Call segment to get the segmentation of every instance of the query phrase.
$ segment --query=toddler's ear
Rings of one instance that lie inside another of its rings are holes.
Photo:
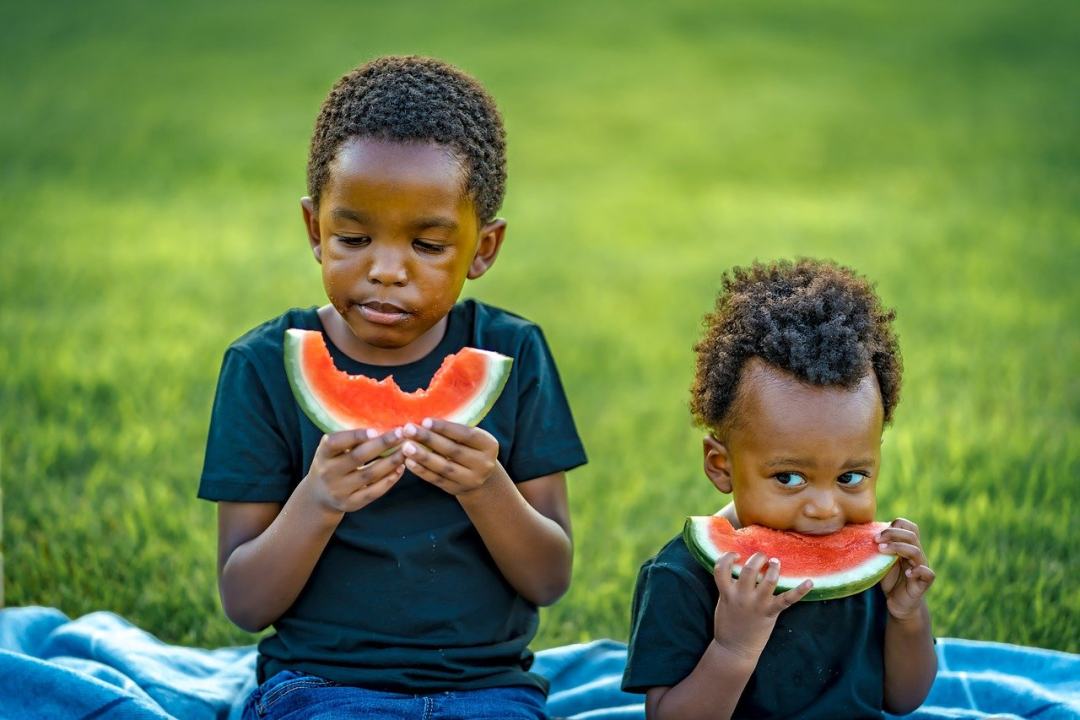
[[[311,197],[303,196],[300,201],[305,228],[308,238],[310,247],[317,262],[321,263],[321,237],[319,229],[319,222],[317,210]]]
[[[720,492],[727,493],[732,493],[731,465],[729,452],[724,444],[710,434],[703,439],[704,467],[705,473]]]
[[[468,279],[476,279],[482,276],[494,263],[505,237],[506,221],[501,219],[497,219],[482,227],[476,251],[467,275]]]

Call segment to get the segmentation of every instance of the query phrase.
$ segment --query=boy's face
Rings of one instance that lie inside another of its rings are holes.
[[[336,157],[316,209],[309,197],[301,201],[313,253],[320,263],[326,295],[350,332],[348,352],[362,360],[394,365],[418,359],[434,348],[443,333],[445,318],[456,301],[466,278],[480,277],[495,260],[506,225],[500,220],[481,228],[471,197],[466,192],[462,167],[448,148],[432,143],[408,143],[361,138],[343,144]]]
[[[811,534],[825,534],[837,531],[845,524],[874,521],[876,506],[875,488],[880,464],[880,443],[883,425],[883,408],[875,376],[868,373],[854,390],[805,384],[792,375],[753,357],[742,372],[738,397],[734,406],[735,422],[723,443],[710,436],[705,439],[705,472],[722,492],[732,492],[738,522],[743,526],[753,524]]]

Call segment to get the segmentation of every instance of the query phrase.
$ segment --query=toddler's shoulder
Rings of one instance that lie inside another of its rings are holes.
[[[711,574],[692,556],[680,533],[666,543],[656,554],[645,561],[639,569],[638,584],[656,584],[690,586],[696,590],[708,592],[714,585]]]

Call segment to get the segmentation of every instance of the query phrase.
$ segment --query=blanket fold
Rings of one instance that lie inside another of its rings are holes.
[[[54,608],[19,607],[0,610],[0,720],[119,718],[123,720],[238,720],[245,696],[254,688],[255,646],[201,649],[166,644],[111,612],[95,612],[73,620]],[[998,643],[938,638],[939,674],[925,705],[909,717],[924,720],[1037,717],[1043,720],[1080,719],[1080,655]],[[548,710],[552,716],[588,720],[644,720],[643,696],[623,693],[619,687],[626,656],[625,644],[607,639],[538,651],[534,670],[551,681]]]

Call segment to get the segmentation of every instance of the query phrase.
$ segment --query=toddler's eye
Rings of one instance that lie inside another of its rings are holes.
[[[847,472],[838,477],[838,481],[842,486],[853,487],[859,485],[868,477],[866,474],[859,472]]]
[[[806,480],[800,475],[796,473],[786,472],[782,472],[773,476],[782,486],[789,487],[795,487],[806,484]]]
[[[419,250],[426,253],[435,254],[442,253],[446,246],[440,244],[419,240],[415,240],[413,244]]]

